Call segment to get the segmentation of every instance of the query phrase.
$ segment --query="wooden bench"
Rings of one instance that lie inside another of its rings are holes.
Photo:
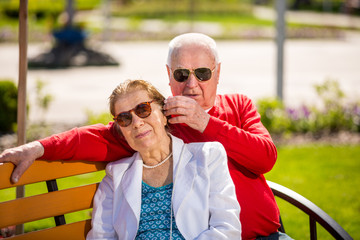
[[[91,223],[89,219],[73,223],[66,224],[64,214],[70,213],[92,208],[92,200],[97,188],[97,183],[90,184],[62,190],[58,190],[56,179],[88,173],[97,172],[103,170],[107,164],[103,162],[69,162],[55,161],[51,162],[38,160],[26,171],[17,184],[10,183],[10,176],[15,165],[8,163],[0,166],[0,190],[10,188],[15,186],[24,185],[45,181],[48,189],[48,193],[8,201],[0,203],[0,229],[6,227],[47,218],[51,217],[55,218],[56,227],[26,233],[9,238],[19,240],[23,239],[30,240],[49,239],[54,240],[85,239],[87,233],[90,229]]]
[[[9,238],[18,240],[23,239],[31,240],[46,239],[58,240],[68,239],[74,239],[79,240],[84,239],[91,226],[90,219],[80,221],[74,223],[66,224],[64,214],[66,214],[92,208],[92,200],[97,188],[98,184],[96,183],[62,190],[58,190],[56,179],[88,173],[97,172],[103,170],[107,164],[103,162],[76,162],[46,161],[38,160],[28,169],[17,184],[10,183],[10,177],[14,167],[12,163],[8,163],[0,166],[0,190],[28,184],[46,181],[48,190],[48,193],[8,201],[0,203],[0,229],[4,227],[15,225],[51,217],[55,219],[56,227],[26,233]],[[317,239],[316,223],[318,223],[332,235],[336,239],[352,239],[350,235],[326,213],[310,201],[293,191],[273,182],[267,181],[275,196],[283,199],[303,211],[309,215],[310,233],[311,239]],[[285,232],[283,223],[279,230]]]

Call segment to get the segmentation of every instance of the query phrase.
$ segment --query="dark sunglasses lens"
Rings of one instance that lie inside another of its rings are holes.
[[[144,118],[148,117],[151,113],[151,105],[149,104],[141,103],[143,104],[139,104],[135,109],[135,114],[140,117],[143,118]]]
[[[187,69],[178,69],[174,71],[173,75],[175,80],[179,82],[183,82],[187,80],[190,74],[190,71]]]
[[[212,74],[212,71],[208,68],[196,68],[194,72],[197,78],[201,81],[206,81],[210,79]]]
[[[120,126],[125,127],[129,125],[130,125],[130,124],[132,120],[132,116],[130,112],[124,112],[126,113],[122,113],[117,116],[117,121]]]

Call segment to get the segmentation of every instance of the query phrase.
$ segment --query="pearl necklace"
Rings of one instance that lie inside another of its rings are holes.
[[[143,167],[150,169],[156,168],[157,167],[161,165],[167,161],[172,155],[173,153],[171,152],[166,158],[157,164],[155,165],[150,166],[143,163]]]

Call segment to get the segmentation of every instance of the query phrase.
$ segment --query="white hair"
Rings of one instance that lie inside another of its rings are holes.
[[[171,59],[174,51],[179,49],[183,46],[190,45],[205,46],[210,49],[211,52],[214,57],[215,63],[218,63],[219,61],[218,53],[215,40],[208,36],[204,34],[200,33],[187,33],[179,35],[171,40],[169,44],[167,63],[168,67],[171,63]]]

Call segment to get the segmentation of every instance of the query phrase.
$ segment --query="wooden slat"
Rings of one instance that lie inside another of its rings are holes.
[[[60,240],[84,240],[86,237],[87,232],[90,230],[91,226],[91,220],[87,220],[83,221],[70,224],[68,224],[56,227],[38,231],[27,233],[9,238],[6,239],[17,240],[39,240],[43,239]]]
[[[33,183],[65,177],[81,174],[93,172],[105,169],[106,162],[93,162],[61,161],[54,161],[36,160],[28,170],[26,171],[17,184],[12,184],[10,180],[11,174],[15,166],[11,163],[6,163],[0,166],[0,189],[3,189],[11,187]]]
[[[64,190],[52,192],[25,198],[13,200],[11,201],[0,203],[0,212],[2,217],[0,217],[0,228],[32,221],[64,214],[91,208],[92,206],[92,200],[97,188],[97,184],[91,184],[85,186],[72,188]]]

